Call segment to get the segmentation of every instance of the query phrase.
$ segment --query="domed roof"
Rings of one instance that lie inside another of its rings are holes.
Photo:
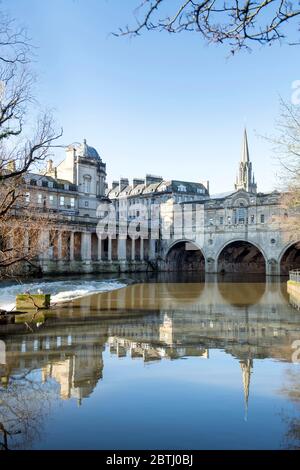
[[[83,143],[78,146],[77,152],[78,156],[84,157],[86,158],[90,158],[94,160],[98,160],[101,161],[101,158],[95,148],[88,145],[86,139],[84,139]]]

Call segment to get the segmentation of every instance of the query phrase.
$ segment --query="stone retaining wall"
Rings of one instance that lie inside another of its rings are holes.
[[[299,309],[300,309],[300,283],[290,280],[287,282],[287,291],[290,297],[290,303]]]

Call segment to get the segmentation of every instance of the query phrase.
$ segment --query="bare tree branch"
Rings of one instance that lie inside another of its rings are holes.
[[[25,263],[32,265],[36,262],[38,256],[46,247],[41,245],[41,241],[39,235],[41,226],[47,224],[50,228],[53,224],[55,218],[50,219],[45,207],[40,212],[26,200],[27,185],[25,175],[37,167],[47,158],[52,148],[57,145],[57,140],[62,136],[62,130],[56,131],[53,119],[50,112],[35,112],[38,106],[32,94],[33,74],[30,68],[30,54],[32,46],[28,42],[25,30],[17,28],[14,21],[0,14],[0,276],[11,276],[17,273],[21,266]]]
[[[266,137],[265,139],[272,144],[274,153],[282,169],[280,177],[283,191],[281,198],[281,211],[280,222],[287,232],[293,232],[296,236],[300,237],[300,111],[299,107],[288,104],[281,99],[281,114],[277,124],[277,135],[274,137]]]
[[[168,2],[164,0],[143,0],[135,11],[136,26],[120,28],[118,32],[113,34],[117,36],[129,35],[134,36],[139,35],[146,30],[151,31],[155,30],[173,33],[179,33],[185,31],[193,31],[199,33],[208,43],[229,44],[232,53],[244,48],[249,49],[251,44],[257,43],[262,45],[269,44],[287,39],[286,25],[291,22],[295,27],[294,36],[287,40],[289,44],[300,44],[299,30],[300,18],[300,3],[287,0],[227,0],[183,0],[179,2]],[[162,19],[159,15],[167,10]]]

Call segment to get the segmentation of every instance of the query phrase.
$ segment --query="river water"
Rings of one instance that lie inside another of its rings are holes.
[[[60,299],[73,298],[69,303],[62,303],[46,314],[44,323],[0,326],[0,422],[5,432],[0,433],[0,442],[10,449],[282,449],[300,447],[300,363],[300,312],[290,306],[284,282],[255,279],[241,280],[185,278],[162,276],[150,278],[142,277],[126,287],[129,279],[71,279],[65,287],[52,285],[52,293],[61,295]],[[4,286],[0,294],[7,304],[11,301],[13,286]],[[94,287],[89,291],[88,282]]]

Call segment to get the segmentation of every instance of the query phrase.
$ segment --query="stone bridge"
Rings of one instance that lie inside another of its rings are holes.
[[[167,271],[202,271],[208,273],[256,273],[270,275],[288,275],[289,270],[299,268],[300,264],[300,241],[294,239],[293,235],[274,230],[267,227],[260,229],[243,226],[221,231],[216,227],[198,234],[192,239],[187,238],[166,240],[161,241],[159,264],[160,270]]]
[[[160,217],[154,237],[152,231],[152,221],[139,219],[139,223],[147,225],[146,231],[138,232],[135,238],[119,233],[118,225],[114,235],[99,238],[96,229],[98,219],[93,220],[88,224],[80,223],[66,223],[57,228],[49,249],[44,250],[40,257],[41,267],[44,272],[54,273],[71,272],[75,273],[157,271],[192,271],[210,273],[247,273],[264,274],[270,276],[287,275],[291,269],[300,269],[300,240],[288,227],[284,220],[290,216],[282,212],[282,208],[278,201],[278,194],[263,195],[251,195],[242,189],[226,197],[200,202],[190,201],[181,205],[171,199],[162,205]],[[177,223],[178,207],[184,209],[178,231]],[[49,240],[49,233],[44,228],[42,236],[46,247]]]

